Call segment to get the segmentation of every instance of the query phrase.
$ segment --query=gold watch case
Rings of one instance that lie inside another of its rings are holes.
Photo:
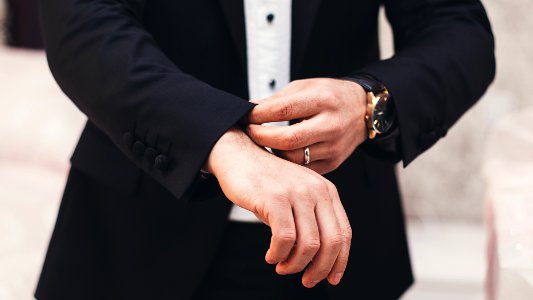
[[[374,139],[378,135],[384,133],[388,131],[392,125],[392,122],[388,116],[391,113],[386,111],[391,98],[389,93],[386,89],[376,94],[373,91],[367,92],[367,107],[366,111],[365,120],[368,130],[368,135],[369,139]]]

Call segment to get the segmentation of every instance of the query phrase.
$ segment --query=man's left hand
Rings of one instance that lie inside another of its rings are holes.
[[[323,78],[293,81],[285,88],[267,99],[252,102],[259,103],[249,114],[247,133],[254,142],[261,146],[272,148],[275,154],[285,159],[301,165],[305,163],[304,148],[309,147],[310,161],[307,167],[321,174],[326,174],[338,168],[367,137],[367,131],[364,119],[367,105],[367,98],[366,93],[361,86],[353,81]],[[288,121],[295,120],[300,121],[290,126],[279,127],[265,126],[260,124],[271,122]]]

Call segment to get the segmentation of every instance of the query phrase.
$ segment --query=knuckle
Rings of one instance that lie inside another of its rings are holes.
[[[285,146],[289,149],[293,149],[298,148],[301,143],[302,139],[302,137],[299,133],[295,132],[288,132],[286,136],[284,140],[285,140]]]
[[[295,196],[303,199],[307,199],[310,192],[309,188],[304,184],[295,184],[293,188],[293,193],[294,191]]]
[[[315,184],[315,191],[320,192],[318,193],[324,194],[329,196],[329,189],[327,183],[323,181],[319,181],[319,182]]]
[[[328,89],[324,89],[321,93],[320,98],[330,101],[334,100],[336,98],[334,93],[330,90]]]
[[[328,243],[329,244],[331,248],[340,248],[344,241],[344,235],[339,231],[329,238]]]
[[[327,180],[326,179],[326,184],[329,190],[333,192],[337,192],[337,188],[336,187],[331,181]]]
[[[291,116],[294,108],[293,104],[289,103],[284,103],[286,104],[281,105],[279,109],[277,111],[277,116],[281,119],[287,118],[287,117]]]
[[[325,182],[321,180],[313,180],[308,183],[308,187],[310,195],[311,194],[317,194],[317,193],[321,195],[328,193],[327,186]]]
[[[351,226],[348,225],[346,229],[345,229],[343,234],[343,238],[345,242],[351,242],[353,234]]]
[[[286,230],[282,230],[276,237],[277,239],[283,243],[288,243],[286,244],[293,243],[296,241],[296,233],[294,230],[290,229],[284,229]]]
[[[303,243],[302,250],[303,254],[305,255],[310,253],[314,254],[315,253],[320,249],[320,244],[321,246],[320,240],[317,238],[311,238]]]
[[[322,177],[317,175],[318,176],[314,176],[313,180],[310,181],[310,182],[314,188],[319,189],[323,189],[327,188],[327,179],[326,179]]]
[[[287,189],[279,188],[272,191],[272,196],[271,196],[274,201],[270,202],[272,204],[280,204],[285,203],[289,200],[290,196],[290,189]]]

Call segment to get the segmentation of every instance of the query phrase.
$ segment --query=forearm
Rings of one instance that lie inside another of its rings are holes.
[[[254,106],[238,97],[214,88],[183,72],[167,57],[144,27],[141,20],[144,4],[143,0],[136,1],[134,6],[123,1],[83,0],[41,1],[47,54],[51,70],[61,88],[98,128],[103,131],[130,160],[164,186],[179,199],[198,176],[201,167],[218,138]],[[168,158],[167,168],[162,169],[154,168],[153,155],[145,155],[144,149],[152,149]]]
[[[453,1],[427,0],[415,2],[392,0],[386,2],[387,15],[393,27],[395,37],[396,55],[390,59],[372,64],[358,71],[374,76],[386,85],[394,100],[397,111],[400,139],[400,153],[405,166],[446,134],[447,130],[457,121],[459,117],[481,97],[494,77],[495,72],[494,43],[489,23],[482,5],[477,1]]]
[[[239,127],[232,127],[221,136],[212,149],[204,166],[204,170],[212,174],[216,177],[225,176],[229,175],[224,163],[228,161],[228,158],[233,157],[237,154],[243,155],[243,152],[249,152],[246,154],[250,154],[256,151],[262,151]]]

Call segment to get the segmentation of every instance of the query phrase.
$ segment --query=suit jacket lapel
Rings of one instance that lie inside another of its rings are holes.
[[[298,78],[302,65],[306,50],[313,26],[315,17],[321,0],[293,0],[292,15],[292,36],[291,59],[291,79]],[[219,0],[221,7],[223,11],[240,59],[241,67],[246,68],[247,64],[246,47],[245,17],[244,14],[244,0]]]
[[[299,77],[304,58],[315,19],[321,0],[293,0],[292,15],[292,37],[291,60],[291,78],[295,79]]]
[[[239,56],[240,63],[246,74],[247,73],[246,66],[247,68],[246,43],[245,20],[244,13],[244,0],[219,0],[222,9],[224,14],[234,43]]]

